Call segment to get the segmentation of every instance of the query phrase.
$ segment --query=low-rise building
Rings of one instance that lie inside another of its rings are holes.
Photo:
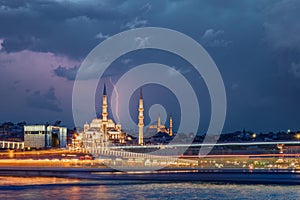
[[[34,148],[38,149],[45,148],[49,148],[53,147],[60,148],[64,148],[66,147],[67,139],[67,128],[65,127],[56,126],[48,125],[27,125],[25,126],[24,127],[24,142],[25,148]]]

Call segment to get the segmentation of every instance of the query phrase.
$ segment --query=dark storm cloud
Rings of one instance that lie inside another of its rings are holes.
[[[76,76],[78,71],[80,67],[78,66],[76,66],[69,68],[61,66],[59,66],[53,70],[54,75],[65,79],[70,81],[74,81],[77,78],[77,80],[85,80],[98,79],[99,77],[97,76],[98,70],[97,68],[91,68],[85,71],[81,71],[80,77],[77,77]],[[108,78],[116,76],[121,74],[120,70],[113,68],[115,69],[108,71],[110,72],[105,72],[102,76],[102,78]]]
[[[124,4],[124,1],[92,1],[94,2],[88,1],[75,2],[69,1],[64,1],[42,0],[24,0],[18,1],[20,3],[16,3],[17,1],[9,1],[1,0],[1,16],[10,16],[10,19],[17,19],[20,15],[28,18],[33,17],[42,17],[42,19],[50,18],[53,20],[62,20],[70,18],[74,18],[80,16],[86,16],[91,19],[98,19],[103,20],[114,19],[118,19],[128,14],[122,12],[119,8],[120,5]]]
[[[68,80],[75,80],[77,72],[79,68],[79,66],[75,66],[71,68],[67,68],[60,66],[57,68],[53,70],[55,71],[53,71],[56,76],[66,78]]]
[[[144,3],[131,3],[123,0],[117,1],[82,1],[78,2],[64,1],[26,1],[15,2],[7,1],[1,1],[0,5],[0,22],[1,26],[0,33],[0,38],[4,39],[3,45],[3,50],[10,52],[20,51],[25,49],[43,52],[50,52],[67,55],[77,59],[84,57],[94,47],[100,42],[95,39],[100,31],[105,36],[111,33],[116,33],[120,31],[120,27],[124,24],[129,28],[139,26],[137,25],[146,23],[142,19],[136,18],[148,8],[143,8]]]
[[[53,88],[49,88],[46,92],[36,91],[30,94],[29,95],[26,99],[28,106],[35,108],[48,110],[57,112],[61,112],[62,110],[60,107],[60,103],[58,99],[55,94],[55,89]],[[29,90],[28,93],[30,92]]]
[[[253,15],[257,8],[256,4],[261,1],[225,1],[227,2],[213,0],[211,1],[169,1],[165,0],[157,1],[148,1],[144,0],[138,1],[81,1],[77,2],[65,1],[28,1],[1,1],[0,14],[0,37],[4,38],[4,45],[3,49],[9,52],[25,49],[29,49],[35,51],[51,52],[68,55],[79,59],[85,56],[91,49],[97,45],[99,41],[94,38],[98,36],[104,39],[109,35],[117,33],[122,29],[141,27],[146,25],[150,26],[155,25],[166,27],[173,27],[179,30],[189,29],[193,27],[192,33],[198,30],[198,34],[202,34],[207,30],[224,31],[216,26],[225,26],[229,24],[231,28],[236,28],[236,24],[247,26],[247,23],[240,23],[239,20],[244,21],[245,17]],[[211,41],[208,44],[219,45],[227,45],[227,40],[222,38]],[[208,16],[215,13],[213,18]]]
[[[11,36],[4,40],[2,44],[3,50],[7,51],[5,52],[9,52],[20,51],[26,49],[34,49],[37,47],[40,40],[34,37],[29,37],[21,35],[17,35],[19,36]]]
[[[299,18],[300,2],[297,0],[283,0],[279,1],[269,8],[266,13],[266,20],[264,24],[265,32],[266,32],[265,39],[274,49],[279,50],[290,50],[292,49],[300,51],[300,29]]]
[[[66,55],[73,60],[80,61],[100,42],[115,34],[128,29],[146,26],[156,26],[174,29],[188,35],[203,45],[216,63],[224,80],[227,89],[228,103],[228,121],[226,125],[228,129],[234,129],[252,127],[259,129],[271,130],[275,127],[298,126],[298,119],[295,110],[300,112],[300,105],[297,101],[300,97],[300,88],[299,84],[300,76],[300,29],[299,18],[300,0],[226,0],[213,0],[205,1],[191,0],[187,1],[181,0],[174,1],[166,0],[151,1],[147,0],[127,1],[120,0],[82,1],[62,1],[34,0],[6,1],[0,0],[0,52],[16,52],[24,50],[29,50],[37,52],[51,52],[54,56],[61,55]],[[51,68],[49,77],[54,74],[55,81],[66,83],[63,79],[74,81],[78,67],[77,63],[67,64],[53,64],[55,69]],[[129,57],[120,61],[117,68],[107,72],[106,76],[115,76],[126,71],[126,65],[136,66],[136,60],[146,59],[147,55],[138,57]],[[27,98],[27,102],[36,107],[44,107],[35,99],[44,98],[52,91],[45,93],[32,89],[26,93],[31,96]],[[0,62],[0,69],[5,67],[9,61],[4,55]],[[51,104],[55,111],[60,109],[58,102],[54,100]],[[87,74],[84,79],[99,78]],[[180,68],[183,74],[184,68]],[[63,78],[58,80],[57,76]],[[27,61],[31,59],[23,58]]]
[[[285,111],[291,115],[295,115],[295,110],[300,110],[300,106],[296,100],[300,98],[300,88],[299,84],[300,72],[300,30],[299,17],[300,1],[294,0],[282,0],[275,3],[268,7],[265,12],[264,31],[265,34],[263,39],[268,44],[272,52],[271,58],[273,59],[274,76],[269,79],[268,85],[264,91],[265,95],[268,95],[270,99],[279,99],[278,103],[285,104],[287,105]]]
[[[283,0],[279,1],[269,8],[266,13],[266,20],[264,23],[265,36],[264,39],[271,48],[274,53],[274,59],[276,62],[277,73],[276,75],[277,81],[274,85],[280,88],[284,85],[286,89],[284,90],[279,90],[275,88],[271,90],[273,93],[281,95],[287,97],[300,98],[299,76],[300,54],[300,30],[299,17],[300,1],[294,0]],[[288,90],[294,91],[294,93],[291,97],[291,94],[287,95]],[[279,87],[279,81],[281,85]]]

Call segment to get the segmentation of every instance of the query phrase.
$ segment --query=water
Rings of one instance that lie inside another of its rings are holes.
[[[256,185],[234,184],[203,183],[199,182],[185,182],[171,183],[161,182],[121,181],[100,181],[75,179],[38,177],[0,177],[0,199],[35,199],[41,199],[45,200],[62,199],[80,200],[85,199],[168,199],[249,199],[268,199],[272,200],[279,199],[292,200],[300,199],[300,186],[284,185]]]

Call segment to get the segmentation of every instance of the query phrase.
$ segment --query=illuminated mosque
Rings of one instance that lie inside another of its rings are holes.
[[[153,129],[158,133],[165,133],[169,135],[171,137],[173,136],[172,127],[172,115],[170,115],[170,121],[169,119],[170,125],[169,129],[164,125],[161,124],[161,120],[159,115],[157,121],[157,124],[150,125],[149,128],[149,129]]]
[[[144,109],[143,100],[142,89],[140,89],[140,94],[138,112],[138,136],[137,141],[134,142],[134,138],[128,134],[124,133],[121,128],[121,124],[116,124],[112,119],[108,119],[108,111],[107,94],[106,87],[105,84],[103,89],[102,104],[102,118],[94,118],[90,124],[86,123],[84,125],[83,131],[77,135],[73,139],[73,145],[80,146],[85,148],[98,147],[105,147],[112,143],[116,145],[124,145],[130,142],[134,144],[144,145]],[[170,116],[170,128],[165,128],[167,127],[161,124],[160,117],[158,117],[158,124],[149,126],[150,129],[156,129],[158,133],[164,133],[171,137],[173,136],[172,129],[172,116]]]

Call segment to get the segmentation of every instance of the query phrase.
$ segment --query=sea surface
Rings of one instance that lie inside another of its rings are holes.
[[[0,176],[0,199],[12,199],[16,200],[21,199],[41,199],[45,200],[64,199],[78,200],[89,199],[169,199],[237,199],[265,199],[276,200],[274,199],[295,200],[300,199],[300,185],[261,185],[255,184],[251,185],[243,184],[205,183],[201,182],[160,182],[138,181],[107,181],[95,180],[77,179],[46,177],[14,177]]]

